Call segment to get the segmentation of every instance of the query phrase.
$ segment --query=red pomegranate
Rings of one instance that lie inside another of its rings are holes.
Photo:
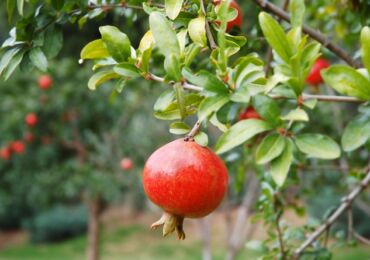
[[[243,20],[243,16],[242,11],[240,7],[236,1],[232,0],[231,0],[229,8],[234,8],[237,12],[237,16],[232,20],[227,23],[227,27],[226,31],[230,31],[233,27],[236,27],[241,28]],[[214,4],[218,5],[219,4],[220,4],[222,0],[214,0]],[[219,20],[217,23],[219,24]]]
[[[52,78],[48,75],[42,75],[44,76],[40,76],[38,80],[38,84],[40,89],[46,90],[50,88],[52,84]]]
[[[36,125],[38,121],[38,118],[36,114],[34,113],[28,113],[25,118],[25,123],[30,127],[32,127]]]
[[[120,163],[121,169],[125,170],[129,170],[133,168],[133,163],[131,159],[129,158],[123,158]]]
[[[248,106],[246,110],[239,115],[239,120],[254,119],[261,119],[260,115],[257,113],[253,106]]]
[[[321,73],[321,70],[329,67],[330,65],[330,64],[326,59],[320,58],[316,60],[316,61],[311,69],[311,70],[307,78],[306,79],[306,83],[313,86],[317,86],[322,83],[323,83],[323,80],[320,71]]]
[[[143,179],[144,190],[151,201],[163,209],[164,213],[160,220],[152,224],[151,228],[156,228],[163,225],[163,235],[165,236],[177,230],[178,239],[185,239],[185,234],[182,227],[184,218],[198,218],[206,216],[218,207],[222,200],[227,189],[228,177],[226,168],[222,160],[208,148],[200,146],[192,140],[186,141],[182,139],[178,139],[165,145],[154,152],[147,161],[144,168]]]
[[[3,160],[7,161],[9,160],[11,156],[11,152],[12,152],[10,147],[8,146],[4,146],[6,147],[1,148],[0,152],[0,156]]]
[[[23,154],[25,150],[25,146],[23,142],[18,140],[17,141],[13,141],[11,144],[11,150],[15,152],[17,154]]]
[[[23,137],[24,141],[27,141],[25,142],[29,143],[33,142],[34,138],[33,134],[30,132],[26,132],[24,135],[24,139]]]

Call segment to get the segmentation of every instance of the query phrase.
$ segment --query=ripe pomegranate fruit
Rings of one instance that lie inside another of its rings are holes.
[[[123,158],[120,163],[121,168],[124,170],[129,170],[133,168],[133,163],[131,159],[129,158]]]
[[[313,86],[317,86],[322,83],[323,83],[323,80],[320,71],[321,73],[321,70],[329,67],[330,65],[330,64],[326,59],[320,58],[316,60],[316,61],[311,69],[311,70],[307,78],[306,79],[306,83]]]
[[[256,111],[253,106],[248,106],[246,110],[239,115],[239,120],[254,119],[262,119],[258,113]]]
[[[44,76],[40,76],[38,80],[38,84],[40,89],[46,90],[50,88],[52,84],[52,78],[48,75],[42,75]]]
[[[11,150],[15,152],[17,154],[23,154],[25,150],[25,146],[23,142],[18,140],[17,141],[13,141],[11,144]]]
[[[34,138],[33,134],[30,132],[26,132],[24,135],[24,139],[23,137],[24,141],[27,141],[25,142],[29,143],[33,142]]]
[[[240,7],[236,1],[232,0],[231,0],[229,8],[233,8],[236,10],[237,14],[237,16],[232,20],[227,22],[227,27],[226,31],[228,32],[229,31],[234,27],[236,27],[241,28],[243,20],[243,16],[242,11]],[[214,4],[218,5],[219,4],[220,4],[222,0],[214,0]],[[218,24],[221,22],[217,21]]]
[[[0,156],[3,160],[8,161],[10,159],[11,155],[12,152],[10,147],[8,146],[4,146],[6,147],[1,148],[0,152]]]
[[[206,216],[218,207],[222,200],[227,189],[228,179],[227,170],[222,160],[208,148],[200,146],[192,140],[186,141],[183,139],[179,139],[165,145],[154,152],[147,161],[144,168],[143,181],[144,191],[152,202],[162,208],[164,212],[161,218],[156,222],[152,224],[151,228],[154,229],[163,225],[163,236],[170,234],[176,230],[179,240],[185,239],[185,234],[183,230],[183,221],[185,217],[192,218],[198,218]]]
[[[33,127],[37,124],[38,120],[38,118],[36,114],[34,113],[28,113],[25,118],[25,122],[29,127]]]

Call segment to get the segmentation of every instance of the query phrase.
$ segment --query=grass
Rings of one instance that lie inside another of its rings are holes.
[[[144,260],[164,260],[169,259],[184,260],[201,259],[201,245],[199,241],[193,241],[187,240],[179,242],[172,237],[161,239],[158,238],[158,232],[149,232],[147,228],[141,225],[133,225],[126,227],[121,227],[113,231],[104,231],[102,237],[102,260],[123,260],[127,259]],[[40,245],[24,244],[7,248],[0,251],[0,260],[76,260],[85,259],[85,253],[86,237],[84,236],[61,243]],[[370,250],[365,248],[348,248],[337,251],[334,255],[333,260],[366,260],[370,259]],[[258,256],[249,251],[244,250],[237,259],[244,260],[256,260]],[[224,259],[224,248],[216,247],[214,254],[214,260]]]

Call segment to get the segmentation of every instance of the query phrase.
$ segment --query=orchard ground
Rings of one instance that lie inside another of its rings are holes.
[[[129,209],[117,208],[110,208],[103,216],[103,231],[101,241],[102,255],[102,259],[110,260],[127,259],[170,259],[201,259],[202,246],[199,231],[198,222],[194,220],[186,220],[185,227],[188,233],[188,238],[184,241],[175,240],[175,235],[164,238],[161,237],[161,230],[151,231],[149,228],[151,221],[159,216],[160,212],[132,214]],[[60,243],[35,245],[27,243],[27,235],[23,232],[0,233],[0,260],[49,260],[52,255],[54,260],[65,259],[73,260],[84,259],[86,243],[86,235]],[[225,253],[225,249],[224,245],[226,240],[225,213],[221,212],[217,212],[206,218],[212,223],[212,246],[215,260],[220,259],[224,259]],[[349,259],[364,260],[370,259],[370,251],[364,246],[334,249],[333,260],[345,260]],[[259,257],[258,253],[244,248],[237,259],[255,260]],[[290,224],[299,225],[303,223],[306,219],[297,218],[295,214],[287,212],[285,217]],[[265,238],[263,225],[259,223],[254,235],[253,239],[258,239]],[[230,214],[234,216],[235,211]]]

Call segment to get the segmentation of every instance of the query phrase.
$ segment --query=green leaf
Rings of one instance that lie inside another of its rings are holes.
[[[314,109],[318,102],[317,99],[308,99],[310,100],[305,100],[303,104],[304,106],[312,110],[313,109]]]
[[[118,80],[117,81],[114,88],[115,89],[117,93],[121,93],[125,86],[126,86],[127,80],[124,78],[122,78]]]
[[[183,88],[184,87],[180,84],[182,83],[178,83],[174,84],[175,94],[176,92],[176,98],[177,102],[181,117],[182,121],[185,118],[186,114],[186,110],[185,99],[184,95],[185,95]]]
[[[304,110],[300,108],[295,108],[297,109],[291,110],[287,115],[280,117],[284,120],[291,121],[309,121],[309,119],[308,115]]]
[[[165,0],[165,7],[166,15],[172,20],[176,19],[176,18],[179,14],[181,10],[183,2],[183,0]]]
[[[15,7],[15,3],[17,3],[13,0],[7,0],[7,11],[8,17],[8,21],[10,24],[13,16],[13,15]]]
[[[166,56],[164,63],[164,67],[167,73],[166,78],[167,81],[172,81],[170,80],[177,82],[181,81],[181,67],[179,59],[179,57],[173,54],[168,54],[170,55]]]
[[[171,123],[170,127],[169,132],[173,134],[180,135],[186,134],[190,131],[190,127],[186,124],[185,123],[180,121],[181,122],[175,122]]]
[[[365,144],[370,137],[370,121],[366,118],[358,117],[351,121],[346,127],[342,136],[341,142],[342,144],[343,150],[347,152],[350,152],[356,149]]]
[[[22,51],[16,54],[9,63],[3,75],[5,80],[7,80],[12,74],[21,62],[23,58],[25,52],[23,49]]]
[[[272,161],[271,164],[271,176],[275,183],[280,187],[284,184],[288,175],[291,164],[293,160],[293,145],[291,141],[287,139],[285,139],[285,148],[280,156]]]
[[[303,18],[305,10],[305,7],[304,0],[292,0],[290,1],[290,5],[291,23],[292,27],[301,27],[303,23]]]
[[[229,101],[229,100],[227,96],[212,96],[204,99],[200,104],[198,112],[198,117],[201,122],[213,113],[217,111]]]
[[[101,34],[102,38],[102,39],[109,53],[117,62],[121,62],[126,61],[131,55],[131,44],[129,39],[126,34],[120,31],[117,27],[111,26],[102,26],[98,28]]]
[[[155,111],[154,114],[155,117],[162,120],[174,120],[181,119],[180,111],[177,103],[170,103],[172,104],[165,109],[160,111]]]
[[[12,48],[6,51],[3,55],[0,61],[0,75],[2,75],[4,71],[9,64],[12,59],[21,49],[18,47],[14,48]]]
[[[54,58],[59,53],[63,46],[63,37],[62,30],[58,27],[52,27],[46,31],[45,35],[44,44],[42,48],[45,55],[50,59],[50,58]]]
[[[172,54],[176,56],[180,56],[180,48],[175,30],[171,26],[169,22],[164,15],[159,12],[152,12],[149,17],[150,29],[153,35],[156,45],[164,56],[169,56],[167,55]]]
[[[202,93],[207,96],[218,95],[226,95],[228,94],[228,90],[223,82],[218,79],[215,75],[207,71],[201,71],[196,75],[192,74],[190,70],[185,68],[182,70],[182,74],[189,82],[198,86],[202,86],[204,88],[203,89]]]
[[[346,95],[352,96],[364,100],[370,100],[370,81],[364,76],[353,68],[343,65],[334,65],[329,68],[321,72],[325,82],[330,86],[340,93]]]
[[[129,78],[136,78],[141,76],[140,71],[136,66],[132,64],[127,62],[124,62],[114,66],[113,70],[118,74],[124,77]]]
[[[297,146],[300,151],[312,157],[323,159],[335,159],[339,157],[341,152],[340,148],[336,142],[329,137],[324,135],[318,134],[304,134],[295,136],[295,141]]]
[[[22,17],[23,15],[23,10],[24,4],[24,0],[17,0],[17,6],[18,12]]]
[[[158,97],[158,98],[155,104],[154,105],[154,111],[162,111],[166,109],[174,100],[176,96],[174,91],[173,89],[169,89],[165,91]]]
[[[245,120],[240,121],[234,125],[220,137],[216,145],[216,153],[220,154],[224,153],[254,137],[256,135],[263,132],[270,130],[271,126],[264,121],[255,119],[251,119]]]
[[[98,39],[91,42],[84,46],[80,54],[81,59],[100,59],[105,58],[110,56],[105,44],[104,43],[102,39]]]
[[[257,164],[264,164],[269,162],[279,156],[283,151],[285,147],[285,140],[281,135],[277,134],[271,134],[263,139],[263,140],[259,145],[257,148],[256,153],[256,160]]]
[[[253,97],[252,102],[254,108],[261,117],[274,126],[278,126],[281,122],[280,115],[280,109],[276,101],[271,98],[264,95],[258,95]]]
[[[289,47],[289,43],[283,29],[271,16],[264,12],[259,13],[259,22],[264,35],[266,39],[270,45],[276,52],[286,63],[290,63],[290,57],[292,56],[292,52]]]
[[[204,16],[202,16],[191,20],[189,23],[188,28],[189,35],[192,41],[202,47],[205,47],[207,44],[207,40],[205,26],[206,21]]]
[[[208,136],[207,134],[203,132],[200,132],[194,136],[194,141],[198,144],[204,147],[206,147],[208,144]]]
[[[44,54],[41,49],[42,48],[37,47],[32,49],[31,50],[29,55],[30,59],[35,66],[42,71],[46,71],[48,66],[48,62]]]
[[[88,87],[90,90],[94,90],[101,84],[111,79],[117,78],[120,76],[112,70],[104,70],[96,73],[89,79],[88,83]]]
[[[370,75],[370,27],[367,26],[363,28],[361,32],[361,44],[362,58],[364,65]]]

